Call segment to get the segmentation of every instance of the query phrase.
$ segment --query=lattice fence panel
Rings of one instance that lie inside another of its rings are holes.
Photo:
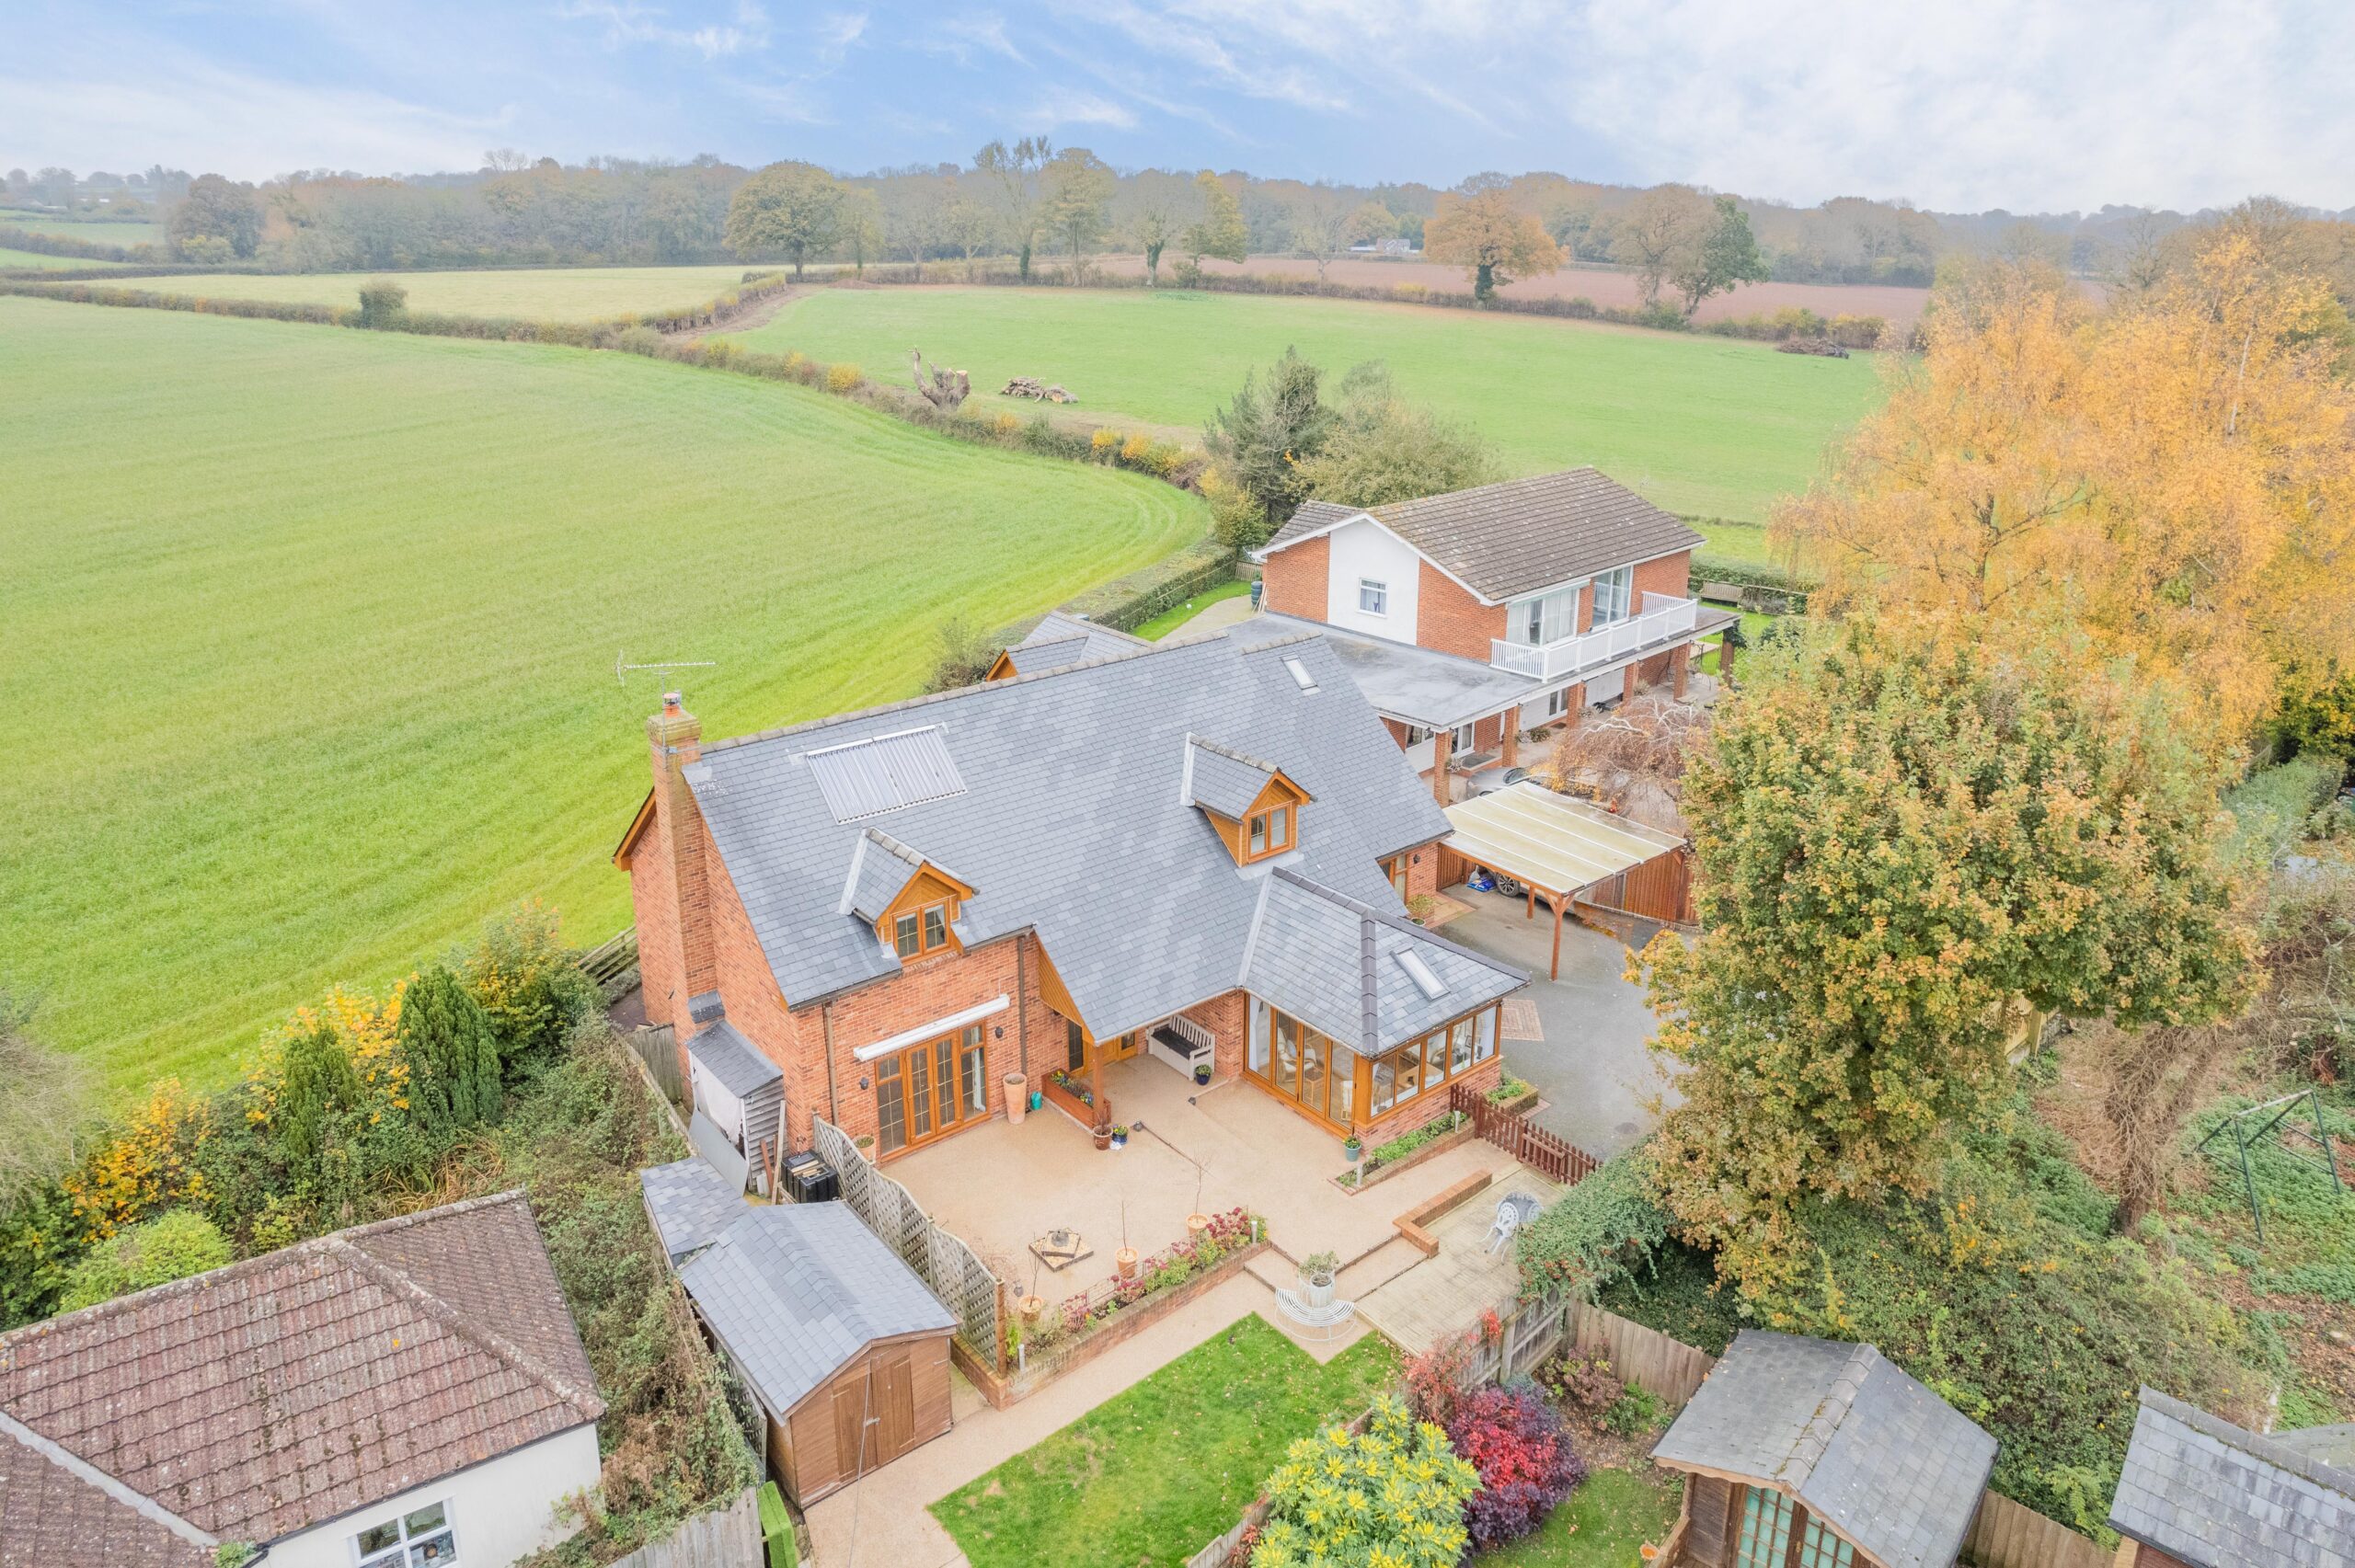
[[[962,1239],[935,1224],[903,1186],[868,1163],[846,1135],[821,1118],[813,1118],[813,1146],[837,1174],[843,1200],[877,1236],[909,1265],[959,1320],[958,1336],[984,1365],[995,1366],[1000,1345],[998,1280]]]

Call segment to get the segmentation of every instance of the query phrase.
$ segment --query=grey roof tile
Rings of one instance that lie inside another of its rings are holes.
[[[783,1414],[878,1339],[955,1328],[956,1320],[900,1259],[841,1202],[757,1207],[730,1224],[711,1244],[679,1265],[679,1276],[712,1333],[728,1347],[767,1410]]]
[[[1032,674],[1074,664],[1144,650],[1155,645],[1124,632],[1059,611],[1051,611],[1017,643],[1005,651],[1017,675]]]
[[[782,1078],[782,1069],[724,1018],[705,1027],[688,1040],[688,1051],[732,1097],[741,1100]]]
[[[741,1193],[731,1190],[728,1180],[698,1156],[639,1171],[642,1194],[648,1213],[672,1261],[675,1264],[707,1244],[747,1210]]]
[[[1232,819],[1239,819],[1279,770],[1276,765],[1193,735],[1187,736],[1180,795],[1188,803],[1212,810]]]
[[[1311,500],[1295,512],[1258,553],[1259,558],[1364,511],[1453,576],[1492,601],[1583,578],[1615,567],[1696,547],[1706,541],[1691,527],[1591,466],[1363,509]]]
[[[1652,1452],[1657,1460],[1755,1478],[1786,1490],[1890,1568],[1947,1568],[1955,1561],[1981,1500],[1997,1450],[1995,1439],[1868,1346],[1744,1329]]]
[[[1210,822],[1180,797],[1189,736],[1203,736],[1280,766],[1315,803],[1303,808],[1292,868],[1325,887],[1395,915],[1403,910],[1379,867],[1380,857],[1445,836],[1448,821],[1321,637],[1309,634],[1248,647],[1218,637],[968,688],[879,710],[707,745],[685,774],[782,990],[797,1006],[900,971],[870,925],[841,907],[855,841],[869,825],[921,850],[977,890],[960,908],[959,935],[969,945],[1034,929],[1091,1031],[1104,1037],[1144,1026],[1234,985],[1265,872],[1237,867]],[[920,727],[935,728],[966,789],[855,824],[836,821],[805,761],[810,750]],[[1302,691],[1283,666],[1296,657],[1319,679],[1315,692]]]
[[[2146,1387],[2108,1521],[2113,1528],[2198,1568],[2355,1568],[2355,1471],[2335,1466],[2286,1438],[2262,1436]]]

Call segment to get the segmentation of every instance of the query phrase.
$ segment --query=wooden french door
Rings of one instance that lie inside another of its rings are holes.
[[[982,1025],[973,1024],[959,1032],[913,1046],[874,1062],[879,1158],[926,1143],[988,1116],[987,1077]]]

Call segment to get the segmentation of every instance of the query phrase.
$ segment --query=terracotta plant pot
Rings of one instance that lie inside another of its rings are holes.
[[[1095,1148],[1099,1150],[1108,1150],[1110,1146],[1110,1134],[1109,1128],[1099,1128],[1095,1130],[1093,1136]]]
[[[1206,1234],[1211,1223],[1209,1215],[1197,1212],[1189,1215],[1185,1220],[1190,1242],[1199,1242]]]
[[[1045,1302],[1042,1298],[1032,1295],[1021,1298],[1018,1304],[1019,1314],[1025,1323],[1034,1322],[1044,1310]]]
[[[1017,1126],[1023,1121],[1028,1110],[1027,1076],[1018,1072],[1005,1074],[1004,1081],[1006,1110],[1009,1122]]]
[[[1134,1248],[1123,1247],[1116,1251],[1114,1258],[1118,1276],[1123,1280],[1134,1279],[1140,1256]]]

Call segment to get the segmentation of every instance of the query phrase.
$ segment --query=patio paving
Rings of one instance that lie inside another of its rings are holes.
[[[1328,1249],[1349,1266],[1396,1239],[1392,1219],[1470,1173],[1511,1166],[1511,1157],[1487,1142],[1474,1139],[1352,1196],[1328,1180],[1345,1168],[1340,1141],[1246,1082],[1228,1079],[1201,1089],[1159,1060],[1143,1056],[1105,1069],[1105,1091],[1118,1116],[1134,1130],[1122,1151],[1097,1151],[1086,1130],[1049,1104],[1017,1127],[1001,1119],[908,1155],[886,1167],[937,1222],[967,1241],[992,1268],[1053,1302],[1110,1277],[1122,1232],[1142,1256],[1182,1239],[1188,1214],[1244,1207],[1266,1218],[1274,1247],[1291,1260]],[[1059,1273],[1044,1269],[1028,1251],[1030,1242],[1056,1226],[1079,1230],[1094,1254]]]
[[[1514,1164],[1499,1173],[1489,1187],[1475,1194],[1426,1227],[1439,1244],[1438,1253],[1374,1288],[1359,1302],[1359,1314],[1371,1327],[1410,1354],[1425,1353],[1445,1339],[1474,1328],[1485,1310],[1505,1313],[1518,1296],[1521,1281],[1513,1247],[1510,1243],[1491,1253],[1487,1243],[1500,1197],[1511,1192],[1525,1193],[1548,1205],[1563,1189],[1534,1171]]]

